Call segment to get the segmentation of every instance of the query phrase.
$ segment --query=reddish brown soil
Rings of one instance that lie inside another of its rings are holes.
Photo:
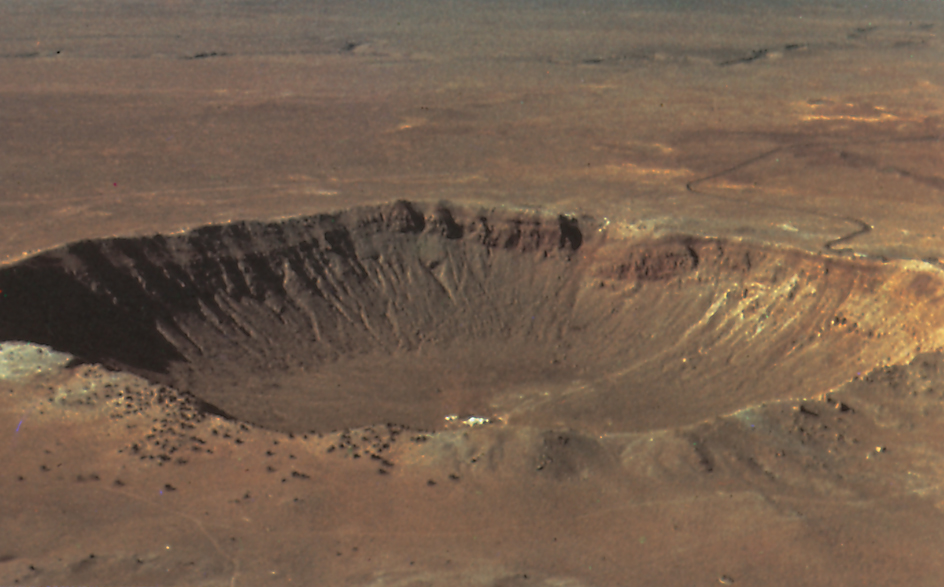
[[[0,585],[322,586],[939,585],[944,572],[944,437],[941,240],[942,74],[939,7],[922,6],[766,5],[495,5],[405,3],[366,10],[355,3],[11,3],[0,5],[0,425]]]

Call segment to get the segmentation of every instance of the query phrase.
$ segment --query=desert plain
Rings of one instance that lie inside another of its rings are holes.
[[[221,2],[11,2],[0,4],[0,528],[0,586],[361,586],[940,585],[944,576],[944,84],[941,5],[936,2]]]

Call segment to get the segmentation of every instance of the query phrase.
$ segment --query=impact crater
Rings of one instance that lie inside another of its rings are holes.
[[[189,392],[208,410],[271,429],[289,432],[336,430],[389,422],[436,431],[452,415],[598,433],[638,431],[682,426],[771,400],[818,395],[880,365],[906,362],[917,353],[941,348],[942,280],[937,269],[809,253],[745,241],[677,234],[630,236],[590,217],[402,202],[274,222],[244,222],[207,226],[182,234],[83,241],[51,250],[0,270],[0,340],[34,342]]]

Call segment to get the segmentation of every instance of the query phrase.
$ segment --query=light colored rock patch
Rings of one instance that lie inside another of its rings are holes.
[[[73,359],[72,355],[55,351],[48,347],[31,343],[19,342],[1,342],[0,347],[0,380],[21,380],[42,374],[46,374],[60,370]]]

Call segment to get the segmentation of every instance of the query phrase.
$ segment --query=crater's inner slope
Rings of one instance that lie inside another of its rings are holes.
[[[248,222],[206,227],[180,235],[86,241],[53,250],[0,271],[0,339],[37,342],[186,390],[236,418],[284,431],[329,430],[388,421],[434,429],[450,414],[499,417],[540,426],[574,427],[601,432],[639,430],[683,425],[770,399],[818,394],[878,365],[905,361],[919,351],[940,348],[942,280],[935,271],[694,237],[629,238],[588,219],[515,212],[487,212],[402,203],[272,223]]]

